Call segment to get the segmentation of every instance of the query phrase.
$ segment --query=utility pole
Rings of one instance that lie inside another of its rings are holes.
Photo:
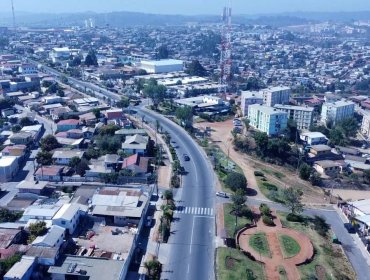
[[[231,23],[232,15],[231,0],[227,0],[227,2],[223,10],[222,16],[221,39],[221,45],[220,64],[219,95],[223,94],[225,99],[228,91],[230,87],[230,81],[232,74],[232,35],[231,37],[232,30]]]
[[[11,0],[12,10],[13,24],[13,28],[15,32],[16,30],[16,24],[15,15],[14,2],[15,1]]]

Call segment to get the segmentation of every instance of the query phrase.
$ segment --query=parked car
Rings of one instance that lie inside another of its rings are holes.
[[[148,216],[146,219],[146,224],[145,222],[146,227],[151,227],[152,226],[153,216]]]
[[[190,157],[186,154],[183,154],[183,157],[184,161],[190,161]]]
[[[351,223],[345,223],[344,226],[347,230],[349,234],[350,233],[356,233],[356,231],[354,227]]]
[[[222,197],[225,198],[229,198],[229,195],[227,193],[223,192],[216,192],[216,196]]]

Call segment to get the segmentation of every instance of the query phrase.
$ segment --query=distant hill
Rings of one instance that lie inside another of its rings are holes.
[[[84,24],[84,19],[93,18],[97,26],[104,26],[108,25],[114,27],[153,25],[181,25],[189,22],[210,23],[215,23],[220,22],[220,16],[212,15],[199,15],[195,16],[150,14],[119,11],[121,12],[101,13],[88,12],[84,13],[41,14],[26,13],[20,12],[16,14],[16,21],[18,26],[37,27],[67,27],[76,25],[81,26]],[[275,26],[282,26],[304,24],[310,21],[334,21],[345,22],[353,20],[370,20],[370,11],[364,11],[362,12],[335,12],[331,13],[317,12],[301,12],[274,14],[252,15],[237,15],[233,16],[233,22],[240,24],[259,24]],[[12,17],[10,13],[0,13],[0,26],[12,26]]]

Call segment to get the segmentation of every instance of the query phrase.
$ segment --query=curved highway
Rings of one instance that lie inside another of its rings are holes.
[[[162,275],[162,279],[174,279],[178,280],[183,279],[191,280],[198,279],[214,279],[214,245],[215,229],[214,206],[214,185],[215,179],[213,169],[207,160],[205,153],[183,129],[171,121],[161,115],[141,107],[138,107],[138,115],[145,116],[145,120],[152,122],[159,121],[161,125],[171,136],[171,140],[176,142],[177,147],[177,154],[182,165],[189,174],[182,176],[182,188],[178,189],[175,195],[176,203],[179,209],[183,209],[182,213],[175,213],[176,221],[172,224],[171,231],[172,232],[168,242],[168,262],[164,266]],[[182,155],[185,153],[189,155],[191,161],[184,161]]]

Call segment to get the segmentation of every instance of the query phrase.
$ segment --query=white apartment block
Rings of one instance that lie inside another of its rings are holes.
[[[364,114],[363,116],[361,128],[361,133],[368,139],[370,139],[370,114]]]
[[[263,94],[262,92],[254,91],[243,91],[241,95],[241,111],[242,109],[243,116],[248,116],[248,108],[250,105],[257,104],[263,104]]]
[[[321,122],[325,124],[329,123],[330,122],[333,126],[334,125],[343,120],[350,118],[354,116],[355,107],[355,103],[348,101],[343,100],[332,103],[324,103],[322,107],[321,118]]]
[[[272,107],[277,104],[289,104],[289,100],[291,92],[291,89],[288,87],[273,87],[263,90],[262,89],[263,95],[263,101],[266,106],[268,106]]]
[[[285,112],[288,114],[288,118],[293,120],[297,123],[297,128],[301,130],[308,130],[312,124],[313,122],[313,114],[314,108],[310,107],[283,105],[278,104],[273,107],[281,111]]]
[[[277,135],[283,131],[287,126],[288,114],[279,110],[275,108],[256,104],[249,106],[248,111],[248,118],[250,121],[250,125],[254,128],[262,132],[264,132],[269,136],[273,136]]]

